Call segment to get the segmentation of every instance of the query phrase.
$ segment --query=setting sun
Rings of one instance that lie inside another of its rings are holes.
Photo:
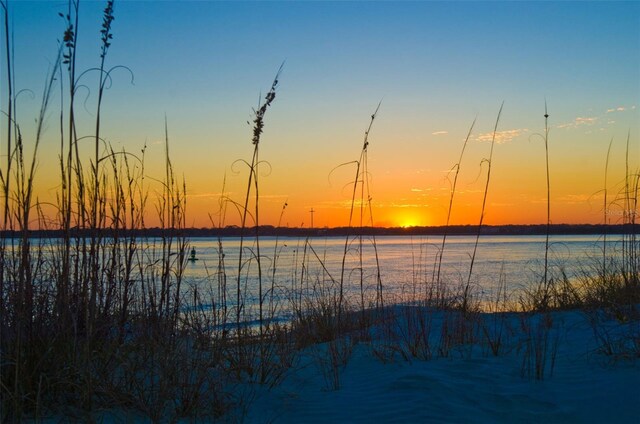
[[[404,213],[402,214],[398,214],[394,219],[394,223],[398,226],[404,228],[416,227],[420,226],[424,226],[428,225],[428,216],[423,214],[415,213]]]

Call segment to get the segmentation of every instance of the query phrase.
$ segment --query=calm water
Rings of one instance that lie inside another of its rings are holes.
[[[260,252],[265,302],[270,298],[272,284],[275,302],[284,305],[293,293],[329,293],[336,290],[340,279],[345,246],[345,237],[312,238],[306,243],[305,239],[264,237],[260,239]],[[482,236],[479,243],[471,280],[474,291],[489,298],[495,292],[501,275],[509,291],[530,287],[540,281],[544,268],[545,236]],[[385,236],[375,238],[381,279],[385,298],[394,301],[411,300],[415,294],[423,293],[427,284],[435,280],[436,258],[442,243],[442,237]],[[193,286],[210,291],[216,297],[221,296],[221,276],[226,274],[226,293],[228,305],[232,307],[236,302],[239,246],[241,240],[234,238],[222,238],[222,252],[216,238],[194,238],[189,245],[196,249],[198,261],[188,263],[184,278]],[[591,235],[552,236],[549,255],[550,277],[558,277],[563,271],[570,279],[601,262],[602,254],[602,237]],[[344,270],[345,292],[359,299],[362,280],[366,299],[370,301],[375,297],[377,267],[372,238],[362,237],[362,248],[358,239],[352,240],[348,246]],[[467,281],[476,236],[449,236],[443,253],[441,281],[453,288]],[[241,285],[247,296],[244,302],[249,306],[257,304],[258,284],[257,248],[254,240],[245,238]],[[621,236],[608,236],[607,252],[613,254],[620,251]],[[224,253],[224,265],[220,261],[220,253]],[[360,267],[360,252],[362,252],[362,267]]]

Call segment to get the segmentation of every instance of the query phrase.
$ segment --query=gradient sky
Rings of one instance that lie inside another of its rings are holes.
[[[379,226],[444,225],[449,196],[448,173],[457,161],[471,121],[478,120],[462,164],[451,223],[478,223],[487,167],[480,164],[489,154],[491,134],[501,102],[505,101],[493,161],[485,224],[546,223],[546,199],[544,141],[534,135],[544,131],[544,99],[549,107],[552,221],[556,223],[602,223],[605,154],[610,140],[614,139],[609,170],[609,193],[619,193],[624,179],[626,139],[630,133],[630,169],[640,168],[640,2],[301,2],[115,1],[114,41],[107,57],[108,66],[125,65],[133,71],[134,82],[126,71],[118,72],[103,102],[103,136],[115,146],[138,151],[147,143],[147,175],[162,179],[164,119],[167,115],[173,167],[187,180],[189,226],[209,226],[209,213],[217,222],[218,202],[226,174],[226,192],[237,201],[243,200],[248,172],[233,161],[252,157],[251,128],[247,123],[261,93],[266,93],[280,64],[286,60],[275,102],[268,112],[259,154],[267,163],[261,175],[261,223],[277,224],[285,200],[288,204],[282,225],[309,226],[312,207],[315,227],[347,225],[353,168],[335,166],[358,159],[365,130],[379,101],[383,101],[370,135],[369,158],[374,224]],[[39,93],[65,28],[58,12],[67,10],[65,1],[15,1],[9,3],[14,38],[17,87]],[[78,51],[81,70],[99,65],[99,34],[104,2],[81,2]],[[53,197],[57,187],[58,112],[54,106],[50,112],[37,177],[39,198]],[[41,100],[26,93],[19,97],[18,116],[27,140]],[[91,134],[96,91],[83,90],[77,105],[82,133]],[[623,214],[619,203],[610,206],[610,222],[617,222]],[[237,213],[229,211],[225,224],[238,223]],[[94,87],[97,74],[88,74],[84,83]],[[2,91],[7,90],[2,66]],[[2,109],[6,111],[6,96],[2,95]]]

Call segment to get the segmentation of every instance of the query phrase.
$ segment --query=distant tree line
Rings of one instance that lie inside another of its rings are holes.
[[[352,235],[398,236],[406,235],[419,236],[437,236],[445,234],[452,235],[475,235],[478,231],[478,225],[428,226],[403,228],[399,227],[359,227],[311,228],[289,227],[277,227],[269,225],[261,225],[256,232],[261,236],[302,237],[326,237]],[[114,236],[121,237],[133,235],[143,237],[161,237],[166,235],[193,237],[240,237],[242,228],[233,225],[220,228],[185,228],[181,229],[157,228],[119,230],[117,234],[109,234],[111,229],[103,229],[99,230],[102,236]],[[549,233],[555,235],[612,234],[633,234],[638,232],[635,224],[629,224],[604,225],[600,224],[554,224],[549,227]],[[546,223],[536,225],[483,225],[481,229],[481,235],[545,235],[547,230]],[[28,235],[35,238],[56,238],[65,236],[62,230],[29,230]],[[70,229],[71,237],[90,237],[95,229]],[[1,231],[0,235],[7,238],[19,237],[23,234],[19,231]],[[249,230],[251,234],[256,234],[255,227]]]

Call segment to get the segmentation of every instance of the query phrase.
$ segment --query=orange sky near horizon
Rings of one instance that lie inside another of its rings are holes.
[[[384,227],[445,225],[454,174],[453,168],[463,144],[464,129],[442,141],[442,135],[427,135],[422,151],[404,150],[401,143],[386,140],[376,134],[376,122],[371,132],[368,154],[373,225]],[[614,129],[576,137],[576,131],[554,127],[549,134],[551,194],[551,223],[604,223],[603,196],[605,158],[610,137],[614,137],[608,173],[608,223],[621,223],[624,182],[626,137]],[[277,225],[284,202],[288,205],[282,217],[282,226],[307,227],[311,225],[311,208],[315,227],[347,226],[356,164],[346,165],[336,170],[328,162],[324,171],[311,172],[305,163],[274,165],[265,142],[262,157],[272,163],[269,175],[261,176],[260,223]],[[544,143],[540,137],[532,136],[533,130],[527,134],[495,145],[484,223],[492,225],[546,223],[547,202]],[[450,220],[451,225],[478,224],[487,175],[487,159],[491,142],[478,140],[479,135],[472,135],[462,162]],[[217,213],[219,197],[214,195],[198,196],[198,187],[194,187],[194,193],[189,196],[189,216],[194,227],[207,226],[200,217]],[[227,193],[239,202],[246,187],[247,171],[238,175],[227,174]],[[638,173],[638,143],[632,139],[630,146],[630,172]],[[360,224],[359,187],[358,187],[353,220],[354,225]],[[225,223],[239,224],[238,216],[228,210]],[[358,157],[361,140],[355,139],[352,144],[354,157]],[[371,226],[370,211],[365,208],[363,225]],[[593,151],[584,148],[585,139],[594,139]],[[455,144],[456,148],[438,149],[442,143]],[[384,121],[384,112],[377,119]],[[343,163],[353,159],[345,156]]]
[[[311,227],[311,208],[314,228],[348,226],[356,160],[359,156],[368,117],[364,112],[363,123],[358,129],[356,123],[333,143],[343,145],[340,157],[325,148],[326,143],[321,136],[309,136],[309,141],[302,143],[286,132],[286,122],[270,122],[267,114],[265,131],[260,148],[259,186],[260,190],[260,224],[293,227]],[[431,130],[417,139],[393,136],[398,124],[387,120],[384,102],[369,135],[368,157],[369,185],[374,227],[438,226],[446,224],[455,164],[459,157],[468,128],[455,128],[443,134]],[[596,129],[594,125],[569,125],[556,123],[551,114],[549,135],[551,195],[551,223],[598,224],[605,221],[603,201],[605,159],[609,142],[613,138],[608,174],[608,222],[614,224],[622,221],[627,130],[611,125]],[[495,145],[484,219],[484,225],[546,224],[546,186],[544,142],[538,133],[544,132],[544,117],[538,113],[539,128],[519,132],[499,124],[497,137],[502,139]],[[231,152],[191,155],[181,147],[183,137],[173,131],[169,121],[170,154],[177,179],[185,181],[187,192],[187,226],[197,228],[241,224],[241,213],[228,201],[224,218],[219,215],[224,186],[224,196],[239,206],[244,204],[249,169],[237,159],[249,160],[253,148],[248,137],[234,144]],[[479,222],[487,175],[487,166],[493,122],[490,116],[478,123],[470,138],[462,161],[450,219],[451,225],[475,225]],[[145,183],[149,194],[145,223],[149,228],[160,225],[155,206],[163,188],[157,181],[164,179],[164,147],[159,136],[146,143]],[[46,177],[58,173],[55,162],[40,160],[36,188],[39,201],[54,203],[60,183]],[[632,138],[629,145],[629,170],[637,175],[640,168],[640,144]],[[352,224],[360,225],[359,184]],[[254,192],[252,188],[247,225],[253,226]],[[278,150],[296,143],[301,144],[300,150],[285,155]],[[370,213],[365,207],[363,225],[371,226]],[[614,114],[638,116],[634,108]],[[274,103],[272,112],[276,112],[285,98]],[[502,119],[508,120],[510,113],[506,104]]]

